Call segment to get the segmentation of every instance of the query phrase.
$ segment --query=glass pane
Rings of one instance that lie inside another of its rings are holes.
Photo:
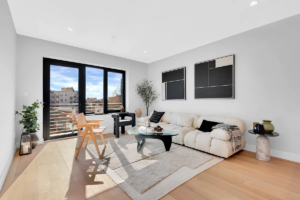
[[[103,70],[98,68],[96,68],[86,67],[86,114],[103,114]]]
[[[120,110],[120,106],[122,105],[122,82],[123,76],[121,73],[109,72],[108,73],[108,110]]]
[[[72,115],[78,113],[78,73],[79,73],[77,68],[64,67],[60,66],[51,65],[50,68],[50,137],[69,134],[77,132],[73,119]]]

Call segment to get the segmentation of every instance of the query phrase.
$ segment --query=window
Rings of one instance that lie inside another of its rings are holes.
[[[86,68],[86,94],[85,96],[86,100],[86,104],[85,113],[90,114],[94,114],[94,110],[100,107],[104,107],[103,93],[104,93],[103,89],[104,87],[103,82],[104,74],[104,70],[99,68],[87,67]]]
[[[54,99],[54,102],[69,103],[78,103],[78,108],[77,113],[94,114],[95,109],[101,107],[103,108],[104,113],[119,112],[122,104],[125,108],[125,71],[96,66],[88,65],[57,60],[44,58],[44,93],[49,99],[51,95],[58,99]],[[50,80],[50,71],[51,66],[61,67],[55,73],[53,78],[57,78],[52,83]],[[51,93],[45,94],[48,88],[50,88]],[[75,88],[73,92],[67,90],[72,87]],[[54,83],[56,89],[52,91]],[[51,98],[47,103],[51,104]],[[44,98],[45,104],[47,99]],[[51,83],[51,89],[50,86],[50,81]],[[72,74],[76,72],[76,74]],[[62,81],[58,80],[62,79]]]
[[[43,79],[43,101],[45,102],[43,110],[43,131],[45,140],[53,139],[77,134],[77,130],[71,116],[72,113],[82,113],[90,115],[94,115],[95,109],[103,108],[104,113],[120,112],[120,105],[123,105],[126,109],[125,98],[125,71],[118,70],[102,67],[75,63],[44,58]]]
[[[122,96],[123,87],[122,82],[123,84],[122,78],[123,80],[123,74],[114,72],[108,72],[108,77],[107,75],[108,83],[108,97],[107,101],[108,103],[108,107],[107,105],[108,110],[119,110],[121,105],[122,105]]]

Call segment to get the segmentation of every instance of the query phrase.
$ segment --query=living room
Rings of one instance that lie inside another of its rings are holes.
[[[161,199],[169,200],[180,199],[300,199],[300,150],[297,124],[300,110],[298,51],[300,26],[300,2],[296,0],[284,1],[259,0],[197,1],[142,1],[134,0],[105,2],[101,1],[84,2],[36,0],[30,1],[0,0],[0,63],[2,74],[0,87],[5,97],[1,98],[3,113],[0,118],[2,129],[0,173],[0,199]],[[27,120],[30,109],[32,120]]]

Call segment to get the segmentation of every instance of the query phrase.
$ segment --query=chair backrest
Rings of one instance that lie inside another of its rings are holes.
[[[86,119],[83,113],[80,113],[76,115],[73,115],[73,118],[76,125],[88,124],[87,123]]]

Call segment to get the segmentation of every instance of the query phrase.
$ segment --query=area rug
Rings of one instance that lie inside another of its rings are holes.
[[[137,153],[137,143],[134,137],[129,135],[124,135],[117,139],[115,138],[106,139],[106,146],[105,148],[101,141],[98,141],[98,146],[100,150],[101,156],[99,159],[94,144],[89,144],[87,148],[101,168],[133,199],[159,199],[174,189],[198,174],[223,160],[223,159],[195,150],[179,145],[173,143],[169,152],[165,151],[163,143],[159,140],[151,139],[147,139],[142,149]]]

